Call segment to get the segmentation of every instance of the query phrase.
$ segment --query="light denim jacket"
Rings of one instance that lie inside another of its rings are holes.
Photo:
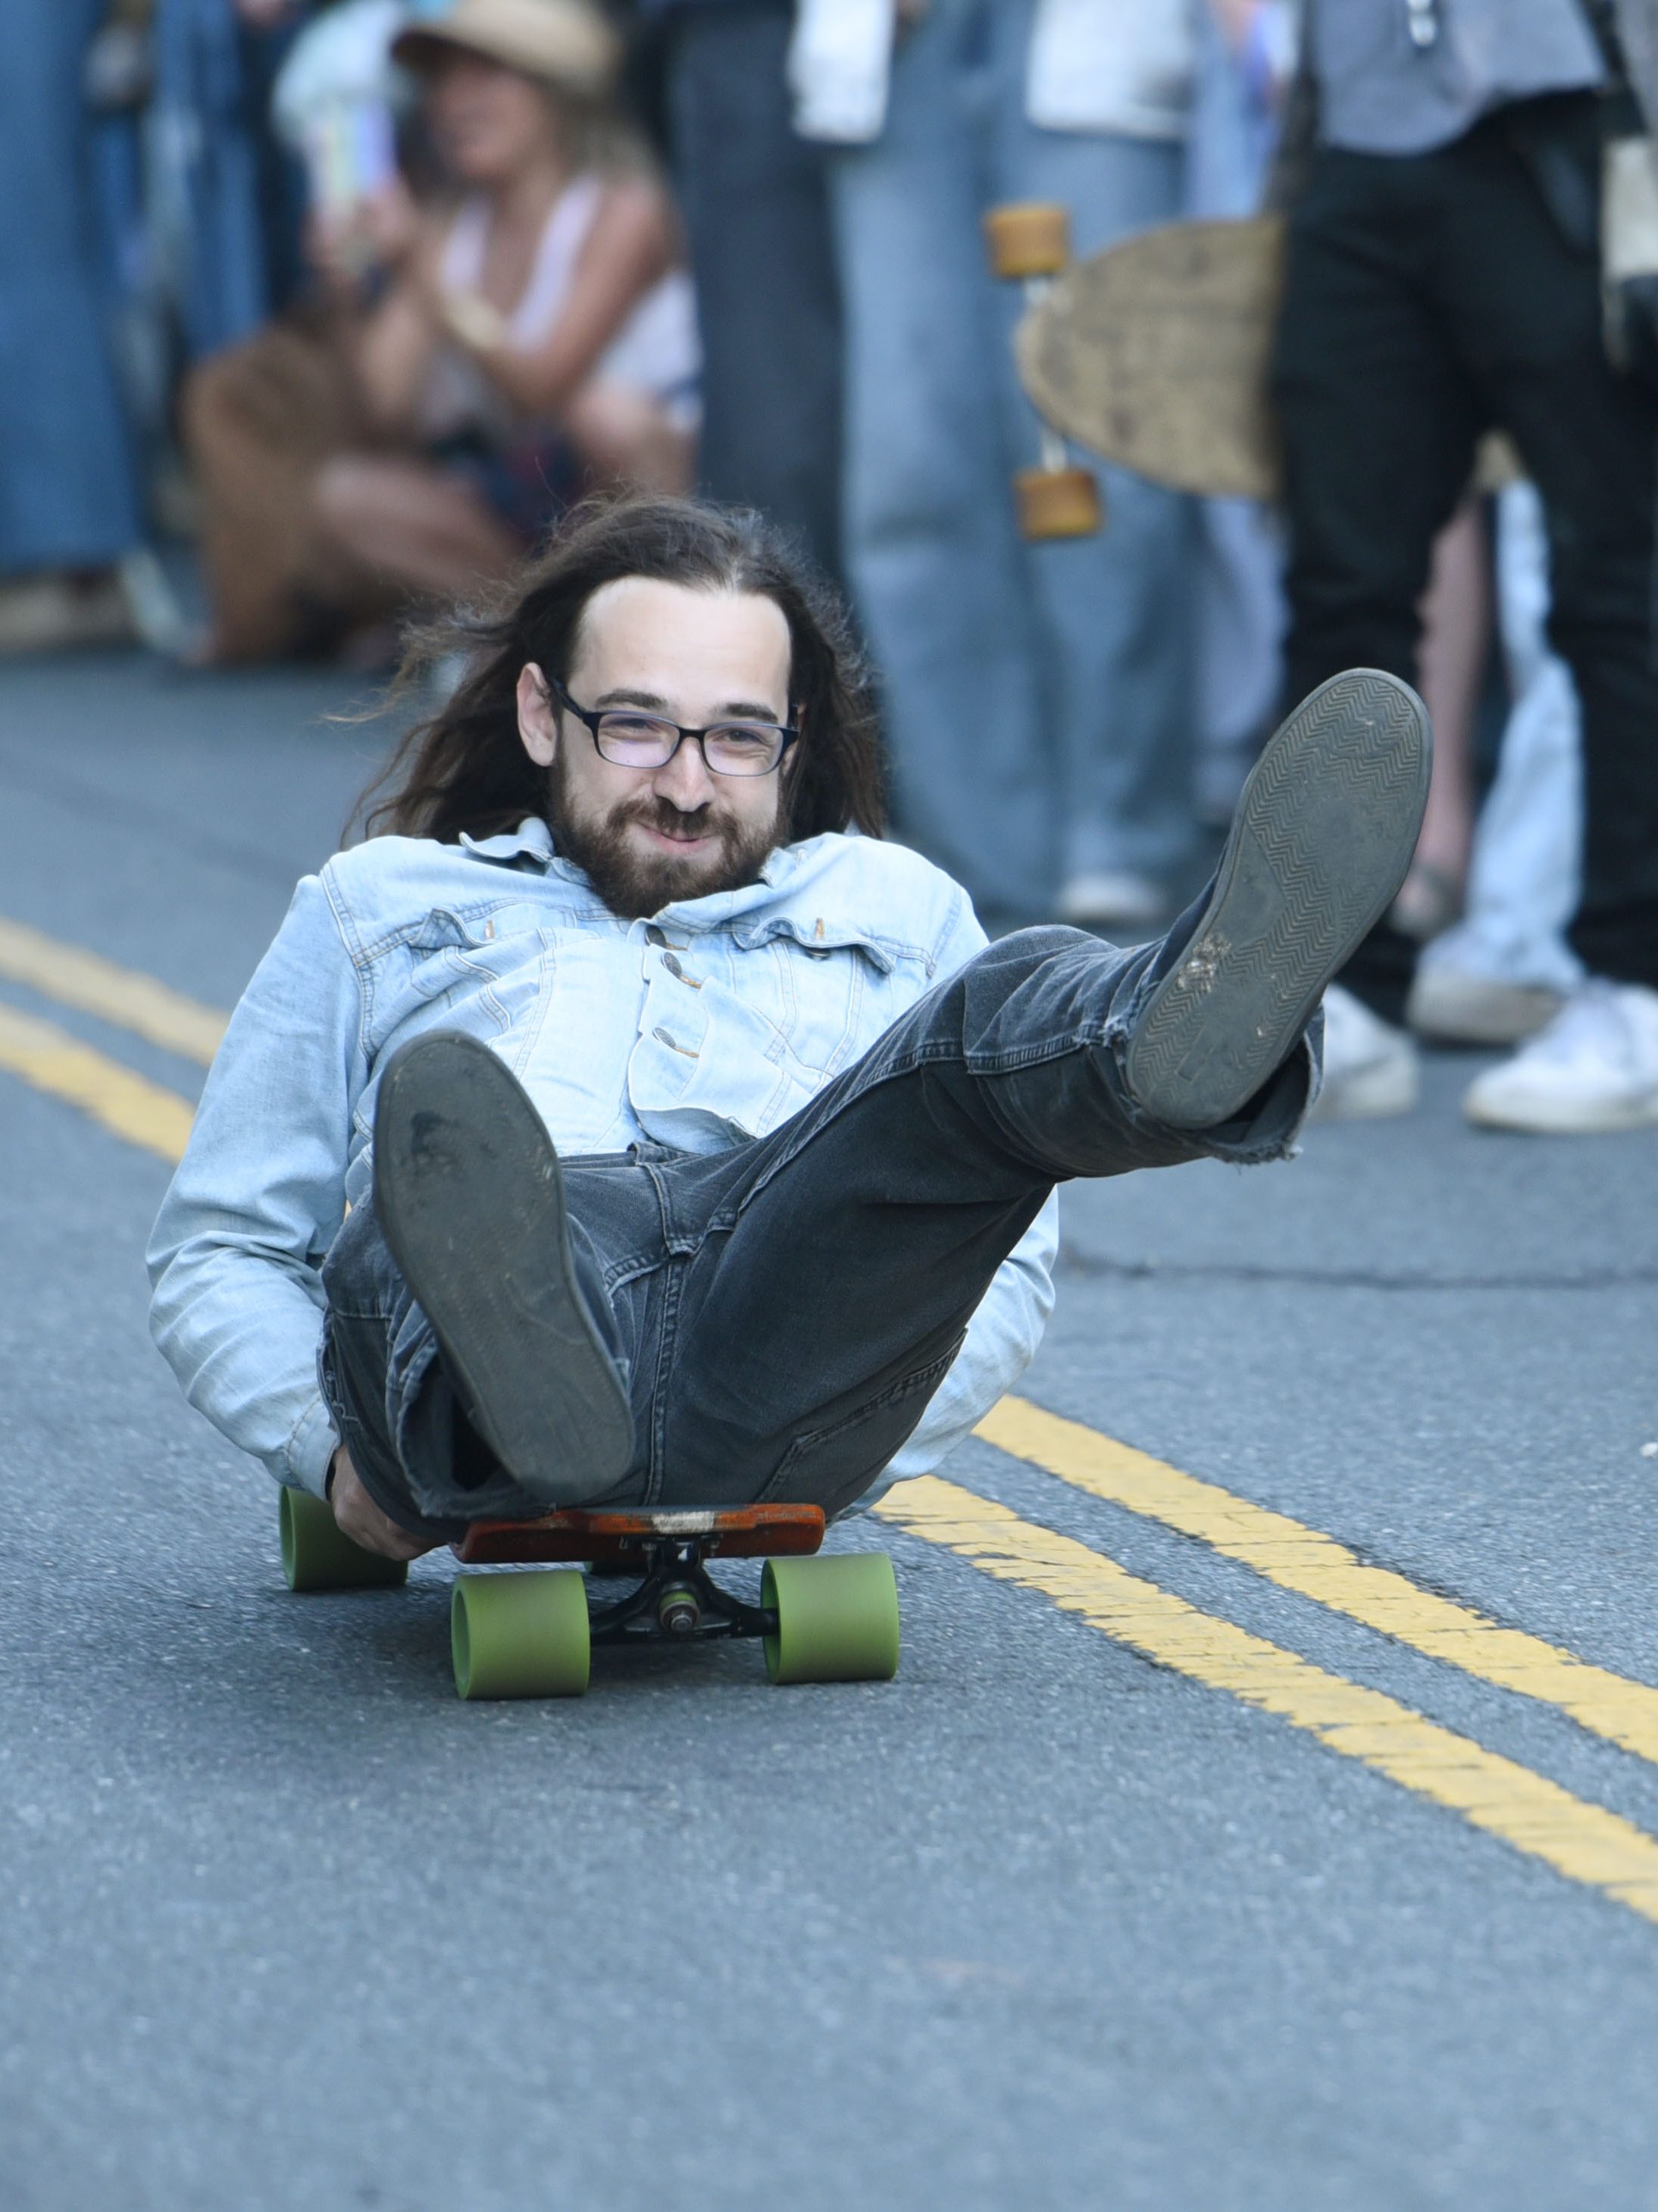
[[[322,1493],[337,1437],[317,1383],[324,1258],[348,1208],[370,1196],[376,1074],[389,1052],[428,1028],[457,1028],[487,1041],[517,1073],[564,1154],[620,1152],[641,1136],[683,1152],[710,1152],[773,1131],[867,1048],[895,1018],[987,943],[964,891],[902,846],[830,834],[775,851],[754,886],[666,906],[650,921],[623,922],[603,906],[581,871],[555,855],[546,825],[531,817],[514,833],[458,844],[385,836],[339,854],[298,885],[287,918],[235,1010],[149,1244],[152,1334],[194,1407],[282,1483]],[[1052,1307],[1058,1204],[1053,1199],[994,1278],[948,1376],[878,1487],[936,1465],[1033,1358]]]

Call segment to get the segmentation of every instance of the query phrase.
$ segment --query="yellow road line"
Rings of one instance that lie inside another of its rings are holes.
[[[1658,1692],[1523,1632],[1501,1627],[1473,1609],[1426,1591],[1397,1572],[1365,1565],[1339,1540],[1017,1397],[1007,1397],[986,1415],[975,1432],[993,1445],[1091,1494],[1204,1541],[1267,1579],[1487,1682],[1552,1705],[1595,1735],[1658,1765]]]
[[[118,1135],[173,1163],[181,1158],[189,1135],[193,1110],[189,1101],[131,1071],[54,1025],[0,1004],[0,1066],[39,1090],[75,1104]]]
[[[174,991],[151,976],[120,966],[86,950],[60,942],[26,925],[0,916],[0,975],[28,986],[64,1005],[90,1013],[204,1066],[211,1062],[228,1023],[224,1013]]]
[[[1461,1814],[1472,1825],[1658,1923],[1658,1843],[1618,1814],[1575,1797],[1554,1783],[1420,1716],[1380,1692],[1355,1685],[1145,1582],[1082,1544],[1020,1518],[1007,1509],[936,1476],[902,1482],[873,1509],[886,1521],[967,1559],[987,1575],[1039,1592],[1106,1634],[1181,1674],[1277,1716],[1406,1789]]]

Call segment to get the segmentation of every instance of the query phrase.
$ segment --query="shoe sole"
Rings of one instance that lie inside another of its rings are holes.
[[[1587,1136],[1630,1133],[1658,1127],[1658,1100],[1601,1107],[1576,1106],[1567,1102],[1541,1101],[1488,1103],[1464,1097],[1464,1117],[1475,1127],[1512,1133],[1541,1136]]]
[[[1187,951],[1148,1000],[1127,1051],[1124,1075],[1135,1101],[1164,1124],[1186,1130],[1215,1127],[1234,1117],[1284,1061],[1303,1034],[1328,982],[1389,906],[1411,863],[1427,797],[1431,738],[1426,708],[1408,684],[1379,670],[1353,670],[1329,680],[1307,698],[1278,730],[1243,787],[1208,905]]]
[[[1488,986],[1418,972],[1406,1008],[1406,1024],[1418,1036],[1436,1044],[1483,1048],[1517,1047],[1539,1032],[1561,1010],[1563,994],[1542,988],[1503,985]]]
[[[440,1033],[415,1041],[395,1054],[381,1080],[375,1115],[375,1206],[391,1254],[436,1333],[447,1372],[476,1429],[509,1474],[538,1499],[564,1506],[605,1494],[629,1469],[634,1443],[630,1409],[618,1373],[590,1317],[574,1272],[559,1158],[544,1127],[519,1082],[487,1045],[460,1033]]]

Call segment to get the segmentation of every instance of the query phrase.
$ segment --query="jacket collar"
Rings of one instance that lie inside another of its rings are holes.
[[[892,945],[902,938],[898,916],[871,914],[879,897],[872,870],[858,864],[879,849],[855,835],[829,833],[776,849],[768,857],[757,882],[740,889],[672,902],[647,920],[698,933],[725,929],[744,948],[784,936],[815,951],[856,947],[885,971],[893,966]],[[505,866],[532,862],[544,873],[591,892],[588,878],[578,866],[557,856],[549,826],[541,817],[525,817],[515,830],[480,840],[461,832],[459,843],[472,858]]]

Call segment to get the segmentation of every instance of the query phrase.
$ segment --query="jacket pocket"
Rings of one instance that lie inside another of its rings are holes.
[[[499,1031],[509,1026],[509,1005],[527,992],[532,998],[540,987],[549,941],[535,911],[519,901],[477,908],[433,910],[400,935],[388,961],[384,987],[376,990],[377,1001],[397,1022],[407,1018],[398,1002],[406,999],[416,1004],[482,1000],[487,1026]]]

